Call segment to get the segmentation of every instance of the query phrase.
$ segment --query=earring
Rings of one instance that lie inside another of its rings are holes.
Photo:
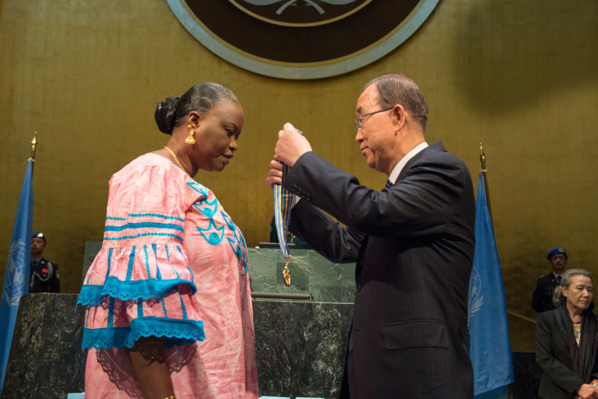
[[[185,143],[190,144],[190,145],[195,144],[195,137],[194,139],[195,133],[193,129],[192,131],[192,125],[188,124],[190,125],[187,126],[189,130],[189,136],[185,139]]]

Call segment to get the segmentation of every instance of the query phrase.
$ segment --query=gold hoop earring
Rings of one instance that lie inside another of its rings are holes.
[[[189,136],[185,139],[185,143],[190,144],[190,145],[195,144],[195,133],[193,129],[192,130],[192,125],[188,124],[190,125],[187,126],[189,130]]]

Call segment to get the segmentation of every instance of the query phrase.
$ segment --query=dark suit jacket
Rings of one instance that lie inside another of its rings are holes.
[[[553,296],[554,290],[558,285],[557,281],[553,273],[550,273],[537,279],[537,285],[535,290],[533,294],[532,303],[532,307],[535,311],[539,313],[556,309],[553,300]]]
[[[284,183],[284,187],[303,198],[292,211],[291,230],[327,258],[336,262],[356,262],[356,292],[351,337],[356,379],[352,385],[358,387],[357,399],[398,398],[444,398],[465,399],[473,397],[473,378],[470,358],[464,342],[467,334],[467,309],[469,279],[473,261],[475,205],[470,174],[464,163],[450,153],[438,142],[423,150],[408,162],[394,185],[380,192],[360,185],[356,177],[340,170],[313,152],[306,153],[296,162]],[[316,207],[329,213],[347,226],[343,226],[319,211]],[[349,397],[345,385],[340,397]]]
[[[536,348],[536,360],[543,373],[540,383],[539,392],[540,399],[567,399],[572,395],[583,381],[581,377],[574,373],[568,342],[568,337],[562,333],[558,326],[555,316],[554,311],[549,311],[538,314],[537,321]],[[592,373],[592,378],[598,378],[598,362],[595,361]]]

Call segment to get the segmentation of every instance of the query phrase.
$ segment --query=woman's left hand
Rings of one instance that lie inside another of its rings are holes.
[[[280,159],[276,154],[272,160],[269,165],[269,169],[266,182],[269,188],[273,190],[275,184],[282,185],[282,164],[280,163]]]

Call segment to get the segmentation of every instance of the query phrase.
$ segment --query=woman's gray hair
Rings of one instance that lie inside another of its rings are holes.
[[[566,302],[566,297],[564,296],[562,291],[563,287],[569,287],[572,282],[572,277],[577,276],[584,276],[589,278],[594,283],[593,277],[591,273],[584,269],[569,269],[564,272],[561,276],[561,281],[560,285],[555,288],[553,295],[553,301],[557,309],[560,305],[564,305]]]

